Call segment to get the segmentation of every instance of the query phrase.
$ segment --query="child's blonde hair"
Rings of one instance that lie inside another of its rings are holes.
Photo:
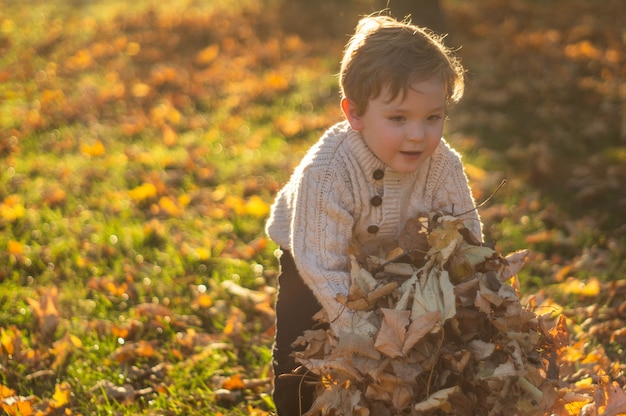
[[[427,80],[440,76],[446,88],[446,99],[448,103],[460,101],[464,90],[464,69],[451,50],[444,46],[442,39],[426,29],[413,25],[408,22],[400,22],[388,16],[379,15],[362,18],[357,25],[355,33],[347,44],[341,64],[339,79],[342,96],[353,102],[359,115],[366,111],[368,100],[377,98],[385,87],[389,87],[390,99],[394,99],[400,94],[404,95],[413,83]]]

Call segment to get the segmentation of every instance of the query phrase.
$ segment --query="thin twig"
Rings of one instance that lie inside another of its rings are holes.
[[[505,185],[506,185],[507,181],[506,179],[503,179],[496,189],[485,200],[475,207],[467,211],[460,214],[455,215],[455,217],[459,217],[467,214],[480,208],[490,201],[501,188]]]

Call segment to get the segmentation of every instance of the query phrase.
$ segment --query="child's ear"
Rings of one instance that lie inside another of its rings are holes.
[[[360,116],[354,103],[346,98],[341,99],[341,106],[342,110],[352,129],[356,131],[359,131],[363,129],[363,120],[361,116]]]

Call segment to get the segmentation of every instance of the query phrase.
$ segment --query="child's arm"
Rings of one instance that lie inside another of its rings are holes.
[[[328,170],[317,170],[312,169],[303,173],[294,200],[291,242],[292,252],[299,271],[304,281],[311,289],[327,313],[335,332],[351,332],[358,326],[366,324],[358,320],[358,315],[347,309],[335,299],[338,294],[347,295],[350,286],[349,267],[349,249],[355,220],[352,213],[354,206],[353,193],[345,179]]]

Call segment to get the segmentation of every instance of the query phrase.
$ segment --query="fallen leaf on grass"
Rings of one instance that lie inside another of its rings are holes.
[[[221,388],[231,391],[236,390],[252,389],[265,386],[271,383],[271,379],[267,378],[257,378],[249,379],[245,378],[240,374],[236,374],[226,378],[221,381]]]
[[[38,332],[44,342],[49,342],[53,337],[57,329],[61,319],[59,315],[58,302],[58,296],[59,292],[57,287],[53,286],[48,288],[42,288],[39,290],[40,298],[36,299],[28,298],[26,299],[34,314],[37,319],[38,325]]]
[[[11,396],[3,398],[0,402],[0,409],[4,411],[9,416],[28,416],[35,415],[35,411],[33,406],[38,399],[34,396],[30,396],[26,397],[22,396]]]
[[[55,391],[52,398],[51,403],[51,407],[58,409],[62,408],[67,405],[68,405],[72,390],[70,384],[67,382],[63,382],[55,386]]]
[[[149,387],[144,389],[135,390],[133,386],[129,384],[122,386],[116,385],[112,382],[108,380],[101,380],[94,385],[89,391],[92,394],[101,393],[108,399],[112,399],[118,402],[126,405],[135,402],[136,397],[149,394],[153,392],[153,389]]]
[[[156,341],[149,341],[139,340],[141,341],[127,343],[117,349],[111,354],[111,358],[116,361],[121,363],[132,362],[141,358],[159,358],[161,353],[155,348],[157,344]]]
[[[65,363],[70,355],[77,349],[82,347],[82,341],[77,337],[68,333],[66,333],[62,338],[57,341],[53,343],[53,347],[51,348],[51,352],[55,355],[55,359],[52,365],[52,369],[56,370],[62,367]]]

